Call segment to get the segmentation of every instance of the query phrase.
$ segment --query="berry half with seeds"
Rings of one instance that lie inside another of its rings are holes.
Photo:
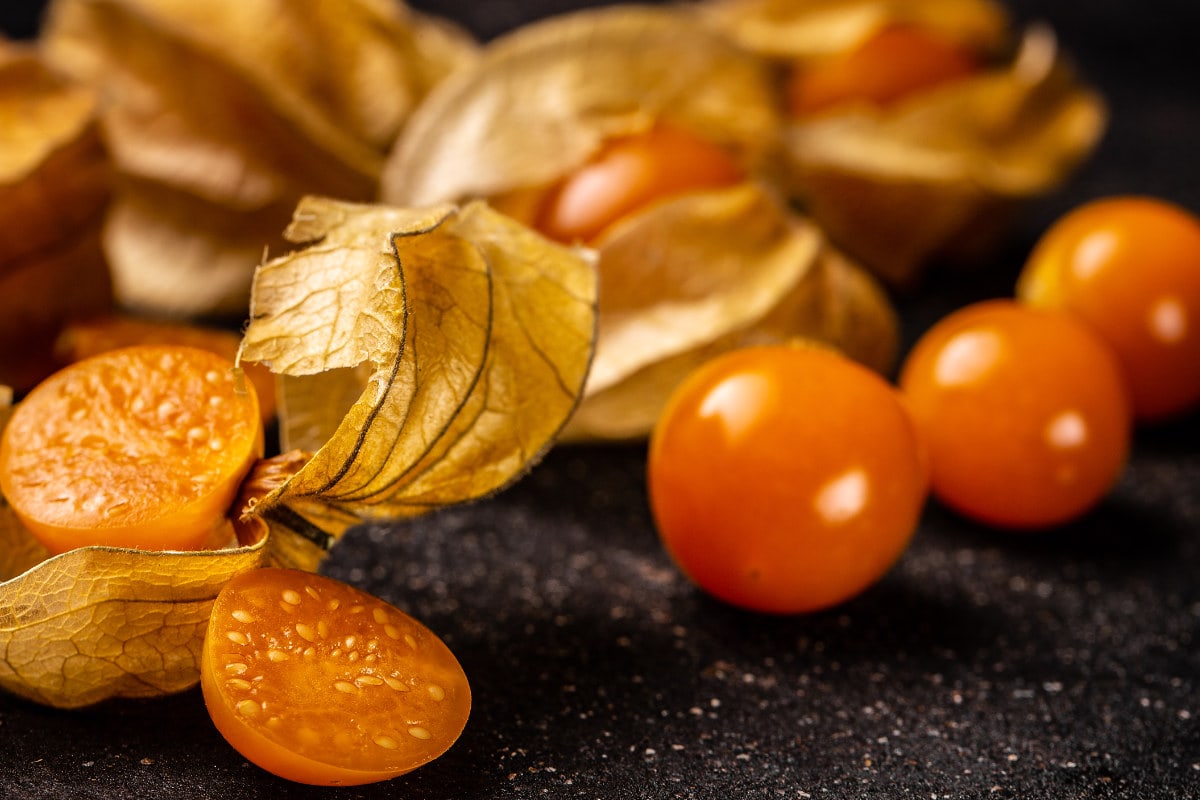
[[[215,601],[203,649],[201,684],[206,705],[218,730],[244,757],[266,770],[294,782],[319,785],[355,785],[385,780],[404,774],[440,756],[456,741],[466,724],[472,702],[468,680],[453,653],[432,631],[400,610],[367,593],[333,579],[296,570],[269,568],[250,571],[228,582]]]
[[[238,382],[232,361],[206,350],[176,345],[139,345],[101,353],[66,367],[39,384],[16,407],[0,441],[0,490],[24,525],[53,554],[88,545],[165,550],[196,550],[228,539],[232,532],[226,515],[243,478],[263,453],[263,430],[256,396],[250,382]]]

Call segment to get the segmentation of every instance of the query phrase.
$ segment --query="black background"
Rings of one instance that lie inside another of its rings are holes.
[[[739,612],[703,597],[678,575],[658,546],[644,498],[643,447],[558,447],[523,482],[490,501],[441,513],[404,527],[355,530],[337,546],[323,570],[395,602],[443,634],[471,677],[476,705],[464,735],[445,757],[397,781],[352,789],[318,789],[287,784],[249,765],[215,733],[197,690],[149,702],[120,701],[64,713],[0,695],[0,781],[11,798],[504,798],[1069,798],[1200,797],[1200,414],[1183,420],[1138,432],[1134,456],[1120,485],[1096,512],[1061,530],[1030,536],[995,533],[968,523],[931,502],[910,551],[880,584],[835,611],[800,617],[766,617]],[[1113,121],[1099,152],[1062,191],[1031,206],[1006,244],[968,274],[937,270],[915,294],[898,298],[909,341],[942,313],[973,299],[1007,294],[1033,239],[1060,213],[1086,199],[1110,193],[1149,192],[1200,211],[1200,100],[1194,80],[1198,13],[1194,0],[1013,0],[1007,4],[1018,21],[1049,21],[1086,76],[1109,98]],[[415,5],[453,17],[484,38],[579,2],[428,2]],[[29,36],[36,27],[37,5],[3,0],[0,25],[9,36]]]

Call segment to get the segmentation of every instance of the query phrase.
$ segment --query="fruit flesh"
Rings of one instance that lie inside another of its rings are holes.
[[[53,554],[86,545],[186,550],[204,547],[227,522],[225,516],[242,478],[263,452],[262,426],[254,390],[234,373],[232,363],[212,353],[191,347],[137,346],[108,352],[64,368],[34,388],[16,407],[0,441],[0,487],[20,520]]]
[[[211,351],[231,361],[237,357],[241,337],[233,331],[178,322],[152,320],[117,314],[107,314],[73,321],[61,331],[55,343],[55,355],[60,364],[69,364],[103,352],[135,345],[185,345]],[[268,424],[274,417],[276,408],[275,391],[275,376],[263,365],[243,362],[241,366],[246,377],[253,383],[264,424]]]
[[[293,781],[321,785],[353,785],[388,779],[415,769],[441,755],[458,738],[470,713],[471,697],[468,681],[455,657],[436,635],[405,613],[353,587],[325,577],[294,570],[262,569],[237,577],[225,587],[215,603],[203,649],[201,684],[206,704],[218,730],[244,756],[266,770]]]

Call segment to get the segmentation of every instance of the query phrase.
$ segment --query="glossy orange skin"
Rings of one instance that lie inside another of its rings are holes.
[[[471,696],[468,681],[454,655],[434,633],[408,615],[377,598],[339,581],[301,571],[270,568],[251,571],[228,582],[216,599],[204,643],[201,667],[201,686],[206,706],[218,730],[245,758],[272,773],[295,782],[326,786],[355,785],[386,780],[410,771],[440,756],[457,740],[470,714]]]
[[[720,356],[698,369],[673,394],[652,435],[648,463],[649,498],[663,546],[686,575],[709,594],[736,606],[768,613],[800,613],[831,607],[860,593],[881,578],[905,550],[915,530],[927,493],[928,472],[916,431],[895,390],[878,375],[830,349],[799,345],[751,347]]]
[[[686,193],[728,186],[742,181],[745,175],[729,153],[691,133],[673,126],[659,125],[643,133],[614,139],[606,143],[594,158],[555,187],[548,196],[534,226],[546,235],[562,242],[591,242],[614,223],[629,214],[660,200]]]
[[[1037,243],[1019,278],[1016,295],[1026,303],[1042,308],[1067,310],[1088,321],[1113,348],[1124,369],[1137,420],[1150,422],[1175,417],[1200,405],[1200,219],[1187,210],[1157,198],[1131,196],[1104,198],[1080,206],[1055,222]]]
[[[1066,314],[1029,308],[1010,300],[992,300],[965,307],[940,320],[919,339],[902,366],[899,383],[929,450],[933,493],[939,500],[970,518],[996,527],[1033,530],[1062,524],[1081,515],[1101,500],[1119,477],[1127,458],[1131,433],[1131,411],[1119,365],[1109,348],[1084,323]]]
[[[263,453],[263,429],[253,385],[233,375],[233,362],[206,350],[176,345],[143,345],[108,351],[65,367],[37,385],[16,407],[0,441],[0,488],[23,524],[53,554],[88,545],[165,550],[199,550],[229,532],[226,515],[242,479]]]
[[[971,75],[980,68],[979,60],[970,50],[935,34],[916,27],[896,25],[881,29],[847,52],[795,68],[785,89],[787,105],[792,114],[798,116],[808,115],[853,102],[886,106],[914,93]]]

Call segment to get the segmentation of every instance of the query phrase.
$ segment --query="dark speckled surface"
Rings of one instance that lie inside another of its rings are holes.
[[[840,609],[804,617],[763,617],[736,611],[701,596],[676,573],[657,543],[644,498],[642,447],[558,448],[520,484],[486,503],[449,510],[398,529],[357,529],[336,547],[325,570],[404,607],[444,636],[471,677],[476,703],[464,736],[445,757],[397,781],[354,789],[322,790],[286,784],[245,763],[214,731],[196,691],[154,701],[111,703],[80,712],[59,712],[0,696],[0,795],[15,798],[582,798],[605,800],[644,798],[1200,798],[1200,414],[1140,434],[1128,472],[1111,497],[1091,515],[1061,530],[1035,536],[995,534],[930,505],[911,549],[881,583]],[[1154,192],[1200,211],[1200,95],[1184,69],[1197,61],[1193,2],[1012,0],[1018,19],[1046,18],[1113,106],[1112,130],[1097,156],[1064,191],[1034,206],[993,260],[971,275],[936,274],[921,293],[900,302],[910,339],[943,312],[972,299],[1006,293],[1033,238],[1057,213],[1084,199],[1109,192]],[[449,13],[485,36],[574,2],[470,2],[420,2],[419,6]],[[8,25],[17,4],[7,0],[0,16]]]

